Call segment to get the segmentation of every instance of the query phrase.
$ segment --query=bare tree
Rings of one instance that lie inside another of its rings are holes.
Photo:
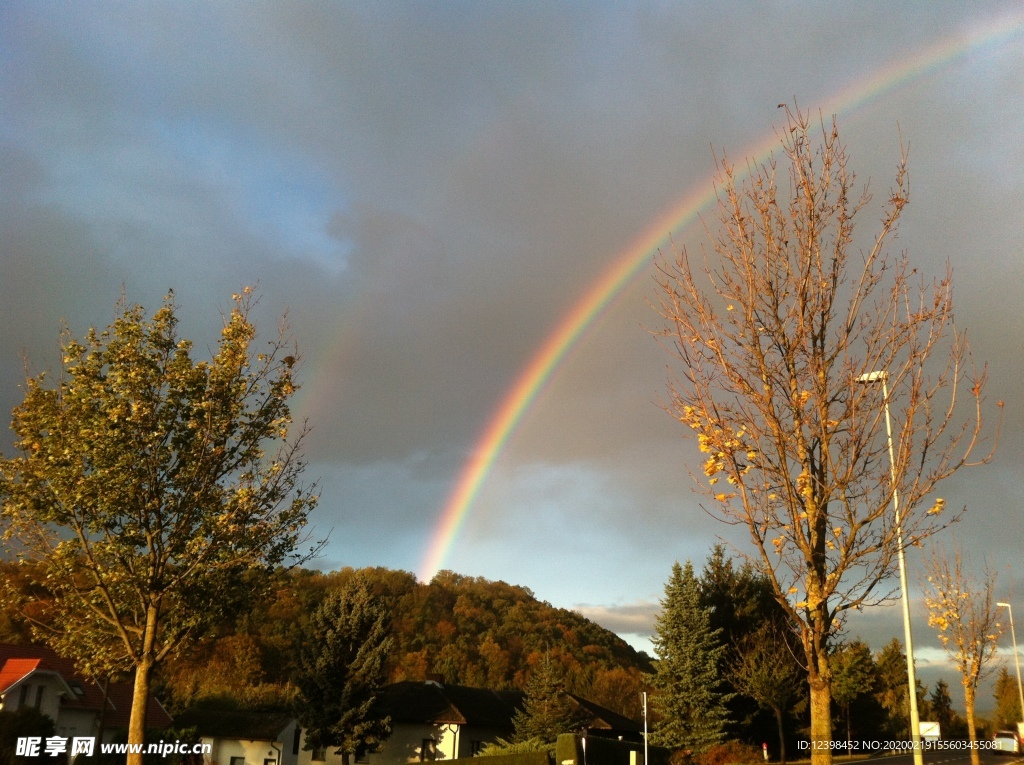
[[[925,602],[927,608],[929,625],[936,629],[940,642],[959,670],[964,691],[969,738],[972,744],[971,753],[972,765],[979,765],[980,759],[978,750],[974,745],[977,741],[975,710],[976,693],[979,681],[993,671],[991,664],[1002,629],[995,600],[996,574],[987,568],[981,578],[975,578],[964,571],[962,551],[956,547],[951,558],[934,545],[926,563]]]
[[[854,220],[871,199],[866,190],[857,195],[835,122],[822,123],[818,139],[807,114],[789,110],[779,143],[788,173],[788,196],[774,159],[750,167],[747,182],[723,159],[719,164],[719,229],[709,232],[714,258],[706,254],[695,272],[685,248],[673,263],[660,262],[661,313],[667,320],[666,343],[681,363],[678,377],[670,383],[671,410],[694,435],[706,460],[697,486],[712,500],[706,510],[727,523],[746,526],[755,549],[754,561],[771,580],[775,596],[797,628],[810,684],[812,756],[814,763],[831,762],[831,678],[829,644],[847,610],[879,602],[892,594],[882,582],[893,573],[898,533],[891,506],[898,491],[904,544],[916,544],[950,522],[938,502],[926,513],[921,506],[940,481],[969,463],[981,444],[984,372],[974,368],[965,338],[953,326],[951,273],[928,285],[904,259],[887,254],[910,193],[904,151],[876,234],[861,248],[854,244]],[[891,407],[897,427],[891,473],[882,405]],[[888,402],[877,386],[856,384],[866,372],[887,372]]]

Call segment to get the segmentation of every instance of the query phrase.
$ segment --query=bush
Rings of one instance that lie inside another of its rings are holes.
[[[54,763],[62,758],[43,755],[43,746],[40,746],[40,756],[31,758],[22,756],[16,756],[16,745],[18,737],[39,737],[45,742],[46,738],[54,735],[54,722],[48,717],[33,707],[21,707],[14,712],[0,711],[0,765],[9,765],[36,762]]]
[[[760,765],[763,761],[763,754],[761,750],[750,745],[735,741],[731,741],[713,746],[705,752],[693,756],[693,762],[697,765]]]

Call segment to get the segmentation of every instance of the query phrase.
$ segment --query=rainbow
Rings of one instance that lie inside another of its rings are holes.
[[[701,182],[673,207],[658,217],[625,251],[621,252],[561,321],[522,371],[493,414],[464,466],[441,514],[418,573],[419,580],[428,581],[442,567],[484,481],[527,410],[535,402],[556,369],[593,323],[632,280],[652,262],[654,254],[669,243],[672,232],[684,229],[695,221],[700,211],[716,200],[716,190],[710,177]],[[967,52],[1006,41],[1024,26],[1024,13],[1018,13],[977,28],[963,35],[944,39],[877,71],[840,91],[820,108],[824,114],[846,114],[864,106],[882,95],[941,67]],[[754,164],[761,164],[779,144],[774,133],[745,151],[742,156],[751,158]]]

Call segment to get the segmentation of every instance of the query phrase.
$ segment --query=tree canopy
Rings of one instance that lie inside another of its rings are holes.
[[[0,497],[5,538],[11,553],[27,563],[50,599],[46,618],[35,621],[36,634],[89,670],[101,674],[134,669],[135,685],[129,743],[143,742],[146,704],[153,667],[243,607],[259,588],[266,573],[294,558],[303,542],[307,517],[316,500],[313,486],[302,486],[301,433],[291,438],[289,400],[295,390],[296,353],[284,329],[260,351],[256,349],[256,327],[249,317],[256,296],[246,287],[225,318],[218,345],[210,361],[194,361],[192,343],[177,336],[178,308],[170,294],[150,319],[141,306],[122,303],[113,325],[101,331],[90,329],[81,343],[64,329],[60,373],[52,383],[46,374],[26,379],[24,400],[12,413],[18,456],[0,458]]]
[[[652,700],[659,717],[651,740],[659,745],[700,752],[724,740],[728,714],[725,704],[729,695],[721,690],[725,648],[720,639],[721,630],[712,630],[710,609],[701,604],[699,583],[688,561],[684,567],[675,562],[661,602],[662,609],[656,620],[653,642],[658,659],[654,681],[656,691]]]
[[[393,642],[389,636],[389,621],[386,603],[372,595],[365,576],[355,576],[344,587],[329,594],[312,615],[306,640],[300,650],[299,668],[295,680],[298,690],[299,721],[306,730],[306,749],[337,747],[342,754],[343,764],[348,765],[352,754],[362,748],[377,745],[390,735],[390,721],[375,710],[377,694],[385,679],[385,663]]]

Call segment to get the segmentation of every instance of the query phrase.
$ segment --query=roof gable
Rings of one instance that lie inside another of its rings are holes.
[[[34,645],[17,645],[0,643],[0,687],[4,692],[21,678],[15,678],[4,687],[3,680],[31,664],[35,664],[35,670],[53,672],[65,685],[65,697],[61,703],[62,708],[87,710],[100,714],[106,697],[106,711],[104,716],[104,728],[128,727],[133,693],[133,683],[109,683],[105,694],[103,687],[93,679],[77,671],[72,660],[60,656],[49,647]],[[170,727],[171,717],[155,697],[151,696],[147,708],[147,726],[157,728]]]

